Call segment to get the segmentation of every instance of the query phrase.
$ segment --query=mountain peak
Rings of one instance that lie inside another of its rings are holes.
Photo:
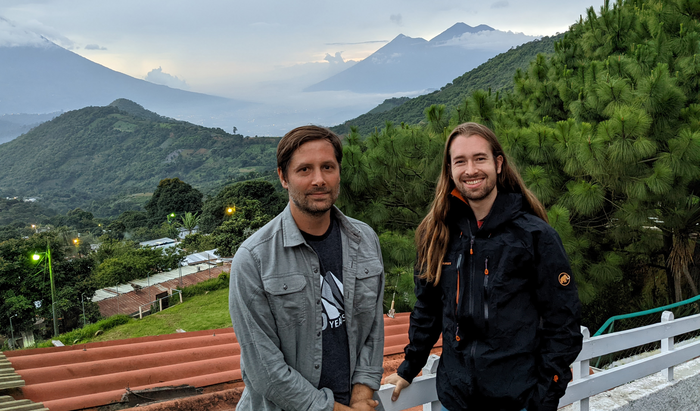
[[[443,32],[431,39],[430,43],[434,44],[441,43],[448,41],[456,37],[459,37],[466,33],[475,33],[483,31],[495,31],[492,27],[482,24],[475,27],[470,26],[462,22],[458,22]]]

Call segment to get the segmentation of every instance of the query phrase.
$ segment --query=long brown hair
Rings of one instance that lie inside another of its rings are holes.
[[[436,193],[429,212],[418,227],[415,236],[418,255],[416,267],[421,277],[436,285],[439,283],[442,269],[442,262],[448,246],[450,233],[445,221],[449,211],[449,196],[455,187],[450,171],[451,158],[449,149],[453,140],[458,136],[470,137],[476,135],[485,139],[490,145],[494,159],[500,155],[503,159],[502,167],[497,179],[497,188],[506,192],[522,193],[528,209],[535,215],[548,222],[545,208],[532,192],[526,187],[522,178],[515,168],[508,160],[495,134],[487,127],[476,123],[471,122],[458,125],[452,132],[446,142],[444,150],[442,169],[436,188]]]

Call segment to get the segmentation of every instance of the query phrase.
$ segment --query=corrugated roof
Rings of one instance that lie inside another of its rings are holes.
[[[186,384],[213,392],[226,389],[232,383],[241,383],[238,342],[231,328],[110,341],[73,346],[11,351],[5,353],[16,371],[27,383],[21,390],[22,397],[42,403],[52,411],[61,411],[96,407],[120,401],[127,389],[133,390]],[[401,353],[408,340],[409,313],[400,313],[393,319],[385,317],[385,367],[388,358],[392,358]],[[440,340],[435,347],[441,346]]]

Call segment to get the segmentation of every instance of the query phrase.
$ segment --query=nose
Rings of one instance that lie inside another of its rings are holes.
[[[319,168],[315,169],[314,169],[313,173],[312,184],[315,186],[323,186],[326,184],[325,181],[322,170]]]
[[[470,176],[474,175],[477,171],[477,170],[473,162],[471,161],[467,161],[464,168],[464,174]]]

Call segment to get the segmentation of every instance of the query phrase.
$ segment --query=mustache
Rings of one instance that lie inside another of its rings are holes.
[[[328,188],[315,188],[306,192],[306,194],[330,193],[332,191]]]

